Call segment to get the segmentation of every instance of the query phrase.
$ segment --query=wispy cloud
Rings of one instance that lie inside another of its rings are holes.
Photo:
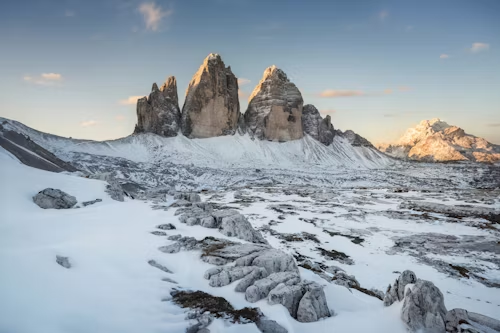
[[[241,86],[248,84],[251,82],[249,79],[243,78],[238,78],[238,85]]]
[[[161,22],[163,18],[170,16],[173,12],[173,10],[168,10],[164,11],[161,6],[157,5],[153,2],[149,3],[143,3],[139,6],[138,10],[143,16],[146,25],[146,29],[153,31],[158,31]]]
[[[439,58],[442,59],[448,59],[450,56],[447,54],[441,54]]]
[[[389,88],[384,90],[384,94],[392,94],[393,93],[393,89]]]
[[[74,17],[76,15],[75,11],[71,10],[66,10],[64,14],[67,17]]]
[[[124,105],[133,105],[137,104],[137,100],[144,97],[145,96],[129,96],[128,98],[120,100],[119,103],[119,104]]]
[[[99,124],[99,122],[94,120],[89,120],[87,121],[82,122],[81,121],[80,126],[84,127],[88,127],[95,126],[98,124]]]
[[[366,94],[362,91],[356,90],[338,90],[329,89],[322,91],[319,95],[320,97],[327,98],[345,97],[362,96]]]
[[[240,89],[238,91],[238,97],[241,99],[248,99],[250,95],[249,93],[245,92]]]
[[[324,110],[320,110],[320,114],[325,115],[331,115],[335,113],[337,111],[333,109],[326,109]]]
[[[470,49],[471,52],[476,53],[489,50],[490,46],[489,44],[477,42],[475,43],[473,43],[471,48]]]
[[[492,127],[500,127],[500,123],[490,123],[492,124],[487,124],[487,126]]]
[[[389,12],[387,10],[383,10],[378,13],[378,17],[380,21],[385,21],[389,15]]]
[[[398,90],[404,92],[406,92],[412,90],[412,88],[408,86],[402,86],[398,87]]]
[[[125,120],[126,117],[123,115],[116,115],[115,118],[117,121],[121,121]]]
[[[39,85],[53,85],[59,82],[63,79],[62,75],[58,73],[42,73],[42,74],[35,76],[27,75],[23,77],[23,80],[27,82]]]
[[[392,114],[388,113],[390,114],[384,114],[383,116],[384,118],[388,118],[397,117],[397,115],[396,114]]]

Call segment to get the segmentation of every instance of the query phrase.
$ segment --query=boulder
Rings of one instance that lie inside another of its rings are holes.
[[[265,70],[262,78],[250,96],[247,110],[244,115],[247,132],[252,136],[262,140],[278,141],[281,142],[299,139],[303,137],[302,117],[303,101],[301,93],[282,70],[273,65]]]
[[[411,332],[418,332],[441,333],[445,331],[445,317],[447,312],[444,303],[444,299],[443,295],[437,287],[432,282],[424,280],[418,280],[416,284],[409,288],[407,288],[401,312],[401,318]]]
[[[255,230],[247,219],[243,215],[239,214],[228,216],[223,218],[219,227],[219,231],[223,234],[230,237],[236,237],[250,242],[255,243],[267,244],[267,242],[262,236],[259,231]]]
[[[280,250],[269,248],[264,251],[261,251],[256,253],[252,253],[246,256],[241,257],[235,261],[235,266],[256,266],[265,268],[269,274],[280,272],[292,272],[298,274],[298,268],[292,256]]]
[[[272,305],[275,304],[282,304],[288,310],[290,314],[293,318],[297,318],[297,311],[301,300],[305,293],[305,289],[303,284],[291,285],[287,285],[284,283],[279,283],[275,288],[271,290],[268,296],[268,303]]]
[[[183,200],[188,201],[192,203],[200,203],[201,201],[199,194],[195,193],[178,193],[174,195],[174,199],[177,200]]]
[[[186,97],[182,111],[181,122],[182,133],[189,138],[206,138],[225,135],[234,135],[238,127],[238,120],[240,116],[237,79],[232,72],[230,66],[226,68],[224,63],[218,54],[210,54],[204,61],[190,82],[186,92]]]
[[[124,192],[121,186],[117,181],[109,180],[108,183],[109,183],[106,187],[106,188],[105,192],[109,194],[111,198],[111,199],[122,202],[124,201]]]
[[[70,264],[69,259],[68,257],[56,255],[56,263],[65,268],[68,269],[72,267],[71,262]]]
[[[300,277],[296,273],[290,272],[281,272],[277,273],[273,273],[265,278],[255,281],[255,283],[247,288],[245,292],[245,299],[250,302],[256,302],[268,296],[269,292],[277,286],[278,284],[287,282],[291,280],[290,284],[295,284],[300,282]]]
[[[314,282],[305,285],[306,292],[300,301],[297,311],[297,320],[300,322],[313,322],[326,317],[330,317],[331,314],[326,301],[326,297],[323,290],[322,286]]]
[[[315,139],[320,142],[327,146],[331,144],[335,135],[335,131],[333,126],[331,123],[331,118],[328,114],[323,120],[318,110],[312,104],[308,104],[303,107],[302,118],[302,124],[304,133],[308,134]]]
[[[479,333],[500,332],[500,320],[499,320],[476,313],[470,312],[464,309],[460,309],[456,308],[458,309],[453,309],[447,312],[445,318],[446,332],[451,333]]]
[[[395,281],[393,285],[389,285],[384,298],[384,306],[388,306],[392,304],[397,301],[402,301],[404,297],[405,289],[406,285],[413,284],[417,282],[417,278],[414,272],[409,270],[405,270]]]
[[[153,84],[151,93],[148,98],[144,97],[137,101],[137,115],[138,121],[134,133],[152,133],[167,137],[172,137],[178,134],[180,127],[180,121],[181,115],[178,103],[177,87],[175,77],[171,76],[166,81],[159,90],[156,83]]]
[[[36,194],[33,198],[34,203],[40,207],[44,209],[68,209],[73,207],[77,202],[76,198],[58,189],[46,188]]]

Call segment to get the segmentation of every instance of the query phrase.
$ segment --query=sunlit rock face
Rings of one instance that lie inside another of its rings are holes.
[[[331,144],[335,135],[335,131],[333,126],[331,123],[331,118],[328,114],[324,119],[321,116],[319,111],[312,104],[308,104],[303,107],[302,120],[302,124],[304,132],[308,134],[315,139],[327,146]]]
[[[462,129],[456,126],[452,126],[437,118],[429,120],[425,120],[413,128],[408,129],[404,135],[395,144],[385,145],[380,145],[379,149],[395,157],[432,162],[458,161],[495,162],[500,161],[500,146],[491,143],[482,138],[476,137],[467,133]]]
[[[152,91],[148,98],[144,97],[138,100],[137,105],[137,115],[138,121],[134,133],[153,133],[167,137],[177,136],[180,128],[180,118],[181,114],[178,104],[177,86],[175,77],[171,76],[167,80],[159,90],[156,83],[153,84]]]
[[[226,68],[224,63],[218,54],[210,54],[205,60],[190,82],[186,92],[186,97],[182,112],[182,132],[186,137],[193,138],[205,138],[235,134],[238,127],[238,119],[240,114],[238,94],[238,86],[237,79],[229,67]]]
[[[258,139],[283,142],[299,139],[303,137],[302,119],[303,101],[301,94],[297,87],[289,80],[284,72],[275,66],[271,66],[265,70],[263,77],[250,96],[248,108],[245,114],[245,123],[249,134]]]

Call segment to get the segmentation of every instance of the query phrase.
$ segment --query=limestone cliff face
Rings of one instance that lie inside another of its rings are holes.
[[[144,97],[138,100],[137,105],[137,113],[138,121],[134,133],[143,133],[141,132],[153,133],[167,137],[177,136],[180,128],[180,118],[181,114],[178,104],[177,86],[175,77],[171,76],[167,80],[159,90],[156,83],[153,84],[152,90],[148,98]]]
[[[218,54],[210,54],[205,60],[190,82],[186,92],[186,97],[182,112],[181,128],[184,135],[190,138],[206,138],[225,135],[234,135],[238,127],[238,120],[240,116],[237,79],[229,67],[226,68],[224,63]]]
[[[301,94],[297,87],[291,83],[284,72],[275,66],[271,66],[265,70],[263,77],[250,96],[248,108],[244,116],[247,132],[258,139],[283,142],[303,138],[302,118],[303,102]]]
[[[429,120],[425,120],[421,122],[416,127],[408,129],[406,132],[396,143],[387,145],[379,145],[380,149],[393,157],[431,162],[458,161],[466,161],[487,162],[494,163],[500,160],[500,146],[491,143],[482,138],[468,134],[462,129],[456,126],[452,126],[437,118]]]
[[[324,119],[321,116],[319,111],[312,104],[308,104],[303,107],[302,120],[302,124],[304,132],[308,134],[315,139],[327,146],[331,144],[335,135],[335,131],[333,126],[331,123],[331,118],[328,114]]]

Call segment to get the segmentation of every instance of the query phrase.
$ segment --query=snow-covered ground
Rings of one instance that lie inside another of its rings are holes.
[[[260,308],[266,316],[276,321],[290,332],[407,332],[399,314],[401,302],[386,308],[377,298],[327,282],[310,270],[300,268],[301,278],[324,284],[328,305],[337,315],[312,323],[298,323],[282,305],[270,305],[264,300],[254,303],[246,302],[244,294],[234,292],[234,283],[220,288],[211,287],[203,276],[205,271],[214,266],[200,260],[200,251],[183,251],[173,254],[162,253],[157,248],[173,243],[164,237],[151,234],[159,224],[172,223],[177,229],[166,231],[168,235],[180,234],[200,239],[209,236],[243,242],[238,239],[225,236],[215,230],[180,223],[173,208],[166,208],[172,197],[147,201],[126,199],[122,202],[112,201],[104,191],[107,183],[70,174],[58,174],[35,169],[22,165],[4,150],[0,148],[0,314],[0,332],[107,332],[184,332],[189,324],[185,311],[169,301],[171,288],[199,290],[227,299],[236,308],[248,306]],[[485,199],[475,205],[499,209],[498,191],[476,192],[454,189],[431,192],[414,191],[393,193],[393,186],[382,188],[377,173],[369,172],[357,188],[316,187],[297,184],[259,184],[249,176],[231,187],[202,194],[203,200],[237,209],[261,232],[271,245],[288,253],[310,257],[311,261],[341,267],[356,278],[364,288],[384,290],[398,275],[395,271],[412,270],[420,277],[434,282],[443,292],[447,309],[458,307],[500,319],[500,289],[489,287],[473,278],[458,277],[440,267],[441,262],[464,265],[492,282],[500,282],[499,253],[485,252],[468,254],[463,251],[447,250],[440,254],[432,253],[422,257],[408,249],[396,250],[394,237],[415,236],[431,233],[461,237],[477,236],[483,240],[498,239],[498,227],[481,228],[486,221],[474,218],[454,219],[438,213],[423,213],[397,208],[400,203],[413,200],[465,205],[472,198]],[[76,197],[79,203],[99,198],[103,201],[87,207],[65,210],[43,210],[33,203],[32,196],[47,187],[60,189]],[[255,324],[231,324],[218,318],[208,327],[213,332],[259,332]],[[351,265],[323,257],[317,250],[318,246],[346,253],[355,262]],[[310,233],[318,240],[286,241],[283,235]],[[68,256],[73,267],[67,270],[56,263],[56,255]],[[147,264],[151,258],[174,272],[169,274]],[[338,179],[353,177],[349,184],[355,184],[357,175],[345,171],[336,175]],[[379,184],[376,188],[363,188],[361,184]],[[364,239],[360,244],[353,243],[352,236]],[[168,277],[178,284],[161,280]],[[241,195],[235,198],[237,188]],[[332,236],[324,230],[338,234]]]

